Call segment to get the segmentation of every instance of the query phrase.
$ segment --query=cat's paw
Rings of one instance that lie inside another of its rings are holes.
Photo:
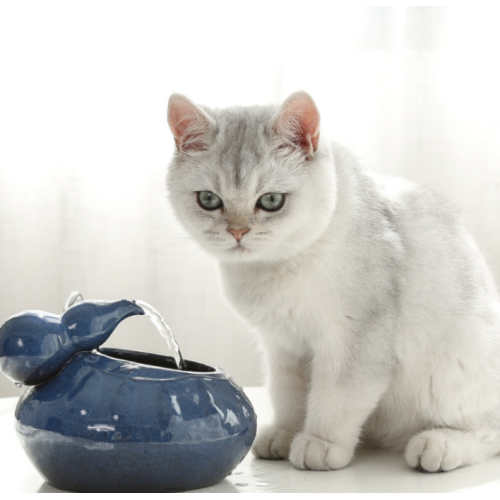
[[[295,438],[292,444],[289,459],[295,467],[299,469],[316,470],[331,470],[340,469],[348,465],[352,459],[354,454],[354,447],[347,447],[343,445],[327,441],[306,433],[300,433]]]
[[[410,466],[425,472],[435,472],[452,470],[462,465],[460,450],[454,439],[449,436],[443,429],[431,429],[433,430],[424,431],[411,438],[405,450],[405,459]]]
[[[261,430],[260,430],[254,443],[252,449],[253,454],[258,458],[267,459],[287,459],[290,451],[290,447],[294,437],[294,433],[274,426],[266,426]]]

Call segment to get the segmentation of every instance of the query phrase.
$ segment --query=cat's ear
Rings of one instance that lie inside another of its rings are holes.
[[[311,96],[305,92],[301,91],[294,93],[286,99],[278,111],[274,124],[274,130],[285,143],[299,148],[303,151],[305,155],[310,156],[317,150],[319,137],[320,116],[317,108]]]
[[[169,100],[167,115],[168,123],[175,140],[176,145],[179,152],[202,151],[207,150],[211,126],[211,119],[204,111],[193,103],[187,98],[180,94],[172,94]]]

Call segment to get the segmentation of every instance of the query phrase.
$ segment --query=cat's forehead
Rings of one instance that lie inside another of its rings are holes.
[[[270,132],[274,111],[273,107],[235,107],[212,111],[216,121],[216,132],[214,138],[214,146],[216,151],[222,158],[233,162],[257,161],[262,159],[268,151],[270,138]]]
[[[272,122],[275,111],[272,107],[235,107],[211,111],[216,123],[216,129],[211,150],[213,162],[216,166],[215,173],[220,190],[230,193],[257,192],[271,181],[270,161],[271,133]]]

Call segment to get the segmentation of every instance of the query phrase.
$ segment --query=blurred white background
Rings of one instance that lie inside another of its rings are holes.
[[[186,358],[224,367],[241,385],[259,385],[263,380],[255,336],[224,302],[215,261],[203,253],[178,225],[166,198],[165,173],[174,146],[166,121],[166,104],[172,91],[184,93],[194,101],[212,106],[278,103],[295,90],[304,89],[314,97],[322,115],[324,132],[351,148],[368,167],[410,178],[450,197],[462,211],[498,278],[500,274],[500,235],[497,221],[500,215],[500,33],[496,11],[482,7],[350,7],[326,1],[91,1],[45,1],[0,2],[0,321],[24,309],[37,309],[60,312],[71,290],[80,290],[86,299],[138,298],[149,302],[163,314],[173,331]],[[130,318],[118,328],[107,345],[166,354],[165,344],[146,318]],[[0,377],[0,396],[19,394],[14,384]]]

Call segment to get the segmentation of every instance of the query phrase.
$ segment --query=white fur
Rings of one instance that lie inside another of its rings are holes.
[[[259,331],[267,362],[269,388],[275,411],[274,425],[260,430],[253,451],[261,458],[287,458],[299,469],[329,470],[347,466],[360,442],[404,450],[408,465],[429,471],[448,470],[477,462],[500,452],[500,301],[488,267],[460,219],[441,198],[409,182],[364,171],[346,150],[320,138],[318,149],[307,161],[296,151],[277,149],[272,124],[279,111],[269,108],[237,108],[219,111],[204,109],[214,124],[209,150],[186,155],[180,151],[171,162],[168,177],[170,197],[179,219],[201,245],[219,259],[226,295],[237,312]],[[254,210],[257,198],[267,192],[288,192],[284,208],[275,214]],[[194,191],[213,190],[224,200],[224,211],[206,212],[196,205]],[[251,228],[239,245],[226,229],[236,225]]]

